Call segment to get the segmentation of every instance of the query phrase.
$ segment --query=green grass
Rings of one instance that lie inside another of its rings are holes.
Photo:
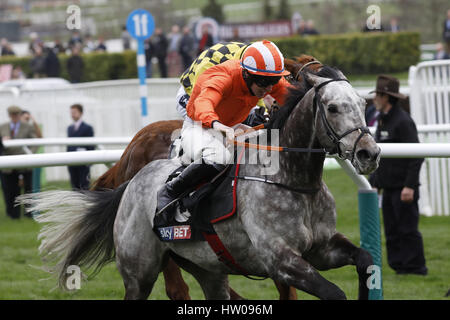
[[[123,282],[113,262],[103,268],[97,276],[90,280],[82,283],[81,289],[71,293],[55,289],[56,282],[52,279],[46,280],[50,275],[36,268],[42,266],[37,250],[39,244],[36,238],[39,230],[39,225],[31,219],[23,218],[18,221],[13,221],[6,217],[2,196],[0,199],[0,299],[122,299],[124,294]],[[449,217],[420,217],[420,229],[424,238],[425,253],[429,270],[429,276],[397,275],[387,266],[384,237],[383,232],[383,287],[385,299],[417,299],[421,300],[442,299],[450,286],[450,246]],[[341,170],[330,170],[325,172],[325,179],[336,199],[338,214],[338,230],[344,234],[355,244],[359,244],[359,225],[357,207],[357,188]],[[249,299],[278,299],[278,294],[271,280],[253,281],[240,276],[230,276],[230,285],[240,294]],[[343,289],[349,299],[357,299],[357,278],[355,268],[350,266],[320,273]],[[183,273],[193,299],[204,299],[198,283],[189,274]],[[150,299],[166,299],[162,273],[156,284]],[[50,183],[46,189],[68,189],[69,185],[65,182]],[[299,291],[299,299],[303,300],[316,298]]]

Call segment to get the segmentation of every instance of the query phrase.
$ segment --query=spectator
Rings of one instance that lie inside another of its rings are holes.
[[[32,74],[33,78],[41,78],[46,76],[45,72],[46,66],[46,58],[43,52],[43,47],[40,45],[36,45],[34,48],[34,55],[30,62],[30,67]]]
[[[450,54],[450,9],[448,9],[447,12],[447,17],[445,21],[444,20],[443,31],[443,40],[446,46],[445,51]]]
[[[25,79],[26,77],[20,66],[15,66],[13,70],[11,75],[11,79]]]
[[[190,67],[191,64],[193,60],[194,48],[194,40],[191,34],[191,29],[187,26],[186,25],[183,29],[183,33],[182,37],[180,41],[179,50],[179,52],[181,56],[183,64],[183,70],[185,70]]]
[[[450,59],[450,55],[446,52],[442,43],[437,43],[436,46],[436,52],[434,55],[434,60],[449,59]]]
[[[2,38],[0,41],[0,55],[2,56],[11,55],[15,55],[15,54],[11,46],[11,45],[6,38]]]
[[[197,49],[197,56],[202,52],[210,47],[214,44],[213,41],[213,39],[210,33],[209,27],[208,25],[204,25],[202,28],[202,37],[200,38],[199,43]]]
[[[42,168],[33,168],[32,171],[32,177],[31,181],[27,181],[23,179],[19,179],[19,185],[25,186],[25,188],[34,192],[40,192],[40,182],[41,172]],[[21,115],[21,121],[25,123],[29,124],[34,128],[35,132],[36,138],[41,138],[43,137],[40,126],[35,119],[30,113],[30,112],[26,110],[22,110]],[[44,147],[36,148],[36,153],[40,149]],[[27,183],[32,184],[27,186]]]
[[[387,251],[388,265],[399,274],[413,274],[426,275],[428,271],[425,265],[423,242],[422,236],[418,229],[419,215],[418,209],[419,189],[419,173],[423,158],[400,158],[396,159],[382,158],[378,168],[369,178],[373,188],[383,189],[382,202],[383,217]],[[399,107],[397,101],[406,97],[399,93],[399,80],[393,77],[380,75],[377,80],[374,103],[379,112],[378,123],[375,135],[376,143],[419,143],[416,126],[409,114]]]
[[[240,37],[239,32],[239,28],[237,27],[233,27],[233,36],[231,40],[231,41],[240,42],[244,42],[244,40]]]
[[[81,104],[75,104],[70,107],[70,112],[74,123],[68,127],[68,137],[94,137],[94,132],[93,128],[82,120],[83,108]],[[89,189],[90,179],[90,166],[86,165],[81,165],[77,166],[69,166],[68,168],[70,176],[71,185],[73,189],[81,189],[85,190]],[[92,150],[95,148],[92,146],[83,147],[79,146],[68,146],[67,151],[70,152],[79,151]]]
[[[308,20],[306,23],[305,30],[303,34],[304,35],[318,35],[319,33],[315,28],[314,21],[312,20]]]
[[[161,78],[167,78],[167,69],[166,58],[167,54],[168,42],[166,37],[163,32],[161,28],[156,28],[155,33],[153,37],[153,43],[154,55],[157,59],[160,73]]]
[[[305,35],[306,29],[306,22],[303,20],[302,19],[299,23],[298,29],[297,30],[297,34],[302,36]]]
[[[367,126],[371,127],[377,125],[377,121],[379,113],[374,104],[371,104],[366,108],[365,113],[365,118]]]
[[[39,38],[38,33],[34,32],[31,32],[30,35],[29,50],[31,55],[34,55],[35,53],[36,46],[40,46],[41,48],[43,47],[43,43]]]
[[[151,78],[152,76],[152,58],[154,55],[154,47],[150,39],[146,39],[144,42],[144,48],[146,60],[146,76],[147,78]]]
[[[180,42],[182,36],[178,25],[173,25],[171,31],[171,32],[168,36],[169,41],[167,59],[168,69],[168,73],[169,77],[179,77],[182,71],[181,68],[181,58],[179,54],[179,50]]]
[[[45,51],[46,51],[45,62],[45,73],[47,77],[58,77],[60,76],[61,68],[59,60],[53,49],[49,48],[46,48]]]
[[[70,39],[69,38],[68,46],[71,50],[75,47],[82,47],[83,45],[83,40],[78,30],[74,30]]]
[[[98,39],[98,41],[97,45],[95,49],[95,51],[106,52],[107,50],[107,48],[104,42],[104,37],[100,36]]]
[[[15,198],[20,195],[21,191],[19,180],[22,176],[25,188],[24,192],[28,193],[32,192],[32,171],[28,169],[2,169],[1,176],[2,187],[6,208],[6,212],[9,217],[13,219],[20,219],[20,207],[15,207],[14,204]],[[21,115],[21,109],[16,106],[10,106],[8,110],[10,121],[0,126],[0,133],[2,140],[36,138],[36,134],[34,128],[29,124],[20,121]],[[18,155],[27,153],[24,148],[20,147],[4,149],[3,155]],[[36,148],[27,148],[30,149],[35,152]]]
[[[85,53],[89,53],[95,51],[97,46],[96,45],[94,41],[93,41],[91,36],[89,35],[87,35],[85,39],[84,46],[82,51]]]
[[[59,39],[55,39],[54,44],[53,50],[57,56],[59,54],[64,54],[66,51],[66,49]]]
[[[36,137],[38,138],[42,138],[43,136],[39,125],[29,111],[25,110],[22,110],[21,113],[21,121],[25,123],[30,124],[30,120],[31,122],[31,126],[34,128]]]
[[[393,33],[399,32],[400,30],[400,28],[398,24],[398,20],[395,18],[391,18],[390,23],[389,30],[387,30]]]
[[[122,30],[121,37],[123,46],[123,50],[129,50],[131,47],[131,37],[127,30],[125,25],[122,26]]]
[[[79,53],[80,49],[79,45],[72,47],[72,53],[71,57],[67,60],[67,69],[69,74],[70,82],[73,83],[80,83],[83,75],[84,67],[84,63],[82,58]]]

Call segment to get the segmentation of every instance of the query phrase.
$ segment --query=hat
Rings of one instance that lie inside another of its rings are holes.
[[[16,106],[11,106],[7,109],[9,115],[10,114],[17,114],[22,112],[20,111],[22,111],[20,107]]]
[[[406,99],[407,97],[399,92],[399,90],[400,84],[398,79],[394,77],[386,75],[379,75],[377,79],[376,88],[374,91],[368,92],[370,93],[374,93],[374,92],[386,94],[400,99]]]

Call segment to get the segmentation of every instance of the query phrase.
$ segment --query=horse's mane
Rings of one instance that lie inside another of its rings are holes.
[[[269,121],[266,125],[266,129],[282,129],[289,116],[295,107],[299,102],[313,86],[307,82],[304,75],[302,76],[302,81],[294,83],[288,90],[287,96],[284,105],[275,113],[274,113]],[[317,73],[311,73],[324,78],[337,79],[341,78],[337,68],[324,65],[321,70]],[[309,71],[305,71],[302,73],[306,73]]]

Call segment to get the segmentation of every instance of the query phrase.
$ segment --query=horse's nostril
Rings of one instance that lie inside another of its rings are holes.
[[[370,159],[371,157],[371,155],[369,151],[364,149],[360,149],[356,154],[357,158],[361,161],[366,161]]]

